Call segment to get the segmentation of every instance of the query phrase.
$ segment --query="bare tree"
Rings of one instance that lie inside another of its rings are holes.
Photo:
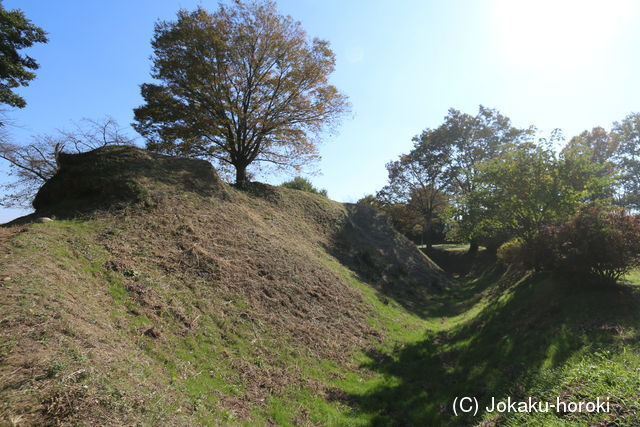
[[[84,119],[74,125],[73,130],[59,130],[53,135],[47,135],[34,137],[31,143],[24,145],[9,142],[10,137],[5,128],[1,128],[0,139],[0,158],[8,162],[9,168],[8,174],[14,178],[12,182],[3,185],[4,194],[0,201],[0,205],[7,207],[27,207],[40,187],[58,171],[58,156],[61,152],[74,153],[79,153],[113,144],[118,145],[133,144],[134,140],[125,134],[123,130],[114,119],[107,117],[100,120]]]

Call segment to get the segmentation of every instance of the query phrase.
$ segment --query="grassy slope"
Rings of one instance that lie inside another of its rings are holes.
[[[139,421],[150,423],[230,422],[340,424],[456,424],[487,421],[520,426],[524,421],[581,425],[614,419],[622,425],[637,425],[640,354],[638,339],[640,293],[632,283],[609,290],[563,288],[548,278],[504,274],[496,269],[432,298],[421,316],[408,312],[395,302],[381,301],[374,289],[328,254],[319,253],[319,260],[361,295],[368,308],[367,325],[385,335],[381,341],[374,333],[365,349],[342,359],[309,351],[251,322],[245,322],[248,304],[241,296],[230,299],[202,295],[202,301],[184,286],[155,283],[158,298],[171,304],[149,313],[142,298],[135,299],[126,284],[132,276],[149,285],[161,277],[149,269],[114,271],[103,266],[113,256],[101,241],[121,234],[124,225],[90,220],[64,221],[33,225],[13,237],[9,246],[19,261],[11,265],[2,281],[2,329],[14,334],[2,340],[3,382],[1,412],[3,420],[32,421],[47,417],[65,421]],[[543,414],[531,416],[480,414],[478,418],[454,418],[450,406],[453,397],[471,394],[487,405],[490,396],[520,398],[531,395],[543,400],[587,401],[609,395],[614,413],[596,416]],[[199,304],[225,305],[224,315],[213,316],[205,309],[193,315]],[[39,413],[15,413],[16,408],[25,409],[40,402]],[[256,381],[266,382],[264,395],[251,389]],[[144,335],[153,326],[161,336]],[[184,317],[198,324],[187,329]],[[256,375],[253,365],[264,373]]]
[[[259,195],[227,189],[223,198],[171,191],[174,184],[152,181],[146,188],[151,197],[146,204],[75,220],[61,220],[0,230],[0,422],[46,423],[241,424],[402,424],[431,425],[487,422],[510,425],[574,422],[578,425],[615,419],[619,424],[637,425],[640,354],[638,339],[640,293],[632,283],[605,290],[568,288],[549,279],[492,269],[452,286],[441,284],[431,292],[415,292],[416,281],[373,248],[357,248],[352,255],[336,249],[335,236],[348,229],[346,207],[317,196],[265,187]],[[472,395],[486,404],[491,396],[520,398],[531,395],[544,400],[589,400],[610,395],[614,413],[596,416],[546,414],[530,416],[480,414],[475,418],[454,418],[450,407],[454,397]],[[358,226],[343,235],[352,238]],[[378,275],[376,266],[389,262]],[[639,283],[637,274],[628,279]]]
[[[377,414],[374,419],[377,424],[451,425],[487,423],[483,425],[592,425],[600,423],[631,426],[640,424],[640,346],[639,342],[640,324],[640,283],[637,273],[629,275],[626,283],[615,288],[595,289],[569,287],[544,276],[506,272],[493,268],[438,297],[443,304],[439,312],[432,313],[442,318],[431,318],[430,330],[423,338],[406,344],[383,361],[372,363],[368,367],[386,375],[387,383],[358,396],[359,405]],[[483,411],[493,397],[499,400],[508,397],[525,400],[530,396],[537,400],[555,403],[557,397],[566,402],[586,402],[610,398],[611,412],[607,414],[562,414],[556,413],[524,414],[496,414]],[[477,417],[455,417],[451,407],[454,397],[475,396],[482,407]]]
[[[185,193],[166,195],[171,189],[160,186],[151,190],[160,196],[148,207],[133,207],[77,220],[62,220],[5,229],[1,244],[3,269],[0,284],[0,397],[0,422],[59,422],[177,424],[236,422],[294,424],[368,423],[372,415],[353,410],[349,394],[384,380],[384,375],[363,367],[396,343],[417,340],[425,323],[392,299],[383,298],[378,284],[366,284],[337,258],[331,237],[345,225],[345,207],[321,197],[295,191],[263,188],[268,193],[255,196],[227,188],[226,197],[211,199]]]

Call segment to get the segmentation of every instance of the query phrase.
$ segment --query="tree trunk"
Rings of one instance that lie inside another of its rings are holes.
[[[427,223],[423,229],[423,238],[426,242],[426,248],[428,249],[432,249],[431,228],[431,227],[430,223]]]
[[[479,246],[477,242],[478,241],[473,240],[470,242],[470,246],[468,252],[468,253],[472,254],[478,252]]]
[[[246,166],[242,165],[234,165],[236,170],[236,183],[235,181],[236,186],[240,188],[244,188],[248,182],[246,170]]]
[[[431,230],[432,228],[431,213],[429,213],[428,219],[425,220],[423,228],[423,237],[425,241],[426,239],[426,246],[428,249],[432,249],[432,235]]]

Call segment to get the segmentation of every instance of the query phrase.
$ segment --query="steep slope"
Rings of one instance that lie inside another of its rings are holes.
[[[156,155],[133,147],[108,147],[85,154],[62,156],[60,172],[40,190],[33,204],[38,211],[4,229],[0,245],[2,268],[0,287],[0,423],[145,423],[182,424],[242,421],[261,422],[330,423],[349,418],[352,403],[336,383],[377,375],[355,361],[376,358],[377,349],[392,346],[397,336],[422,333],[423,322],[412,313],[447,284],[447,279],[431,261],[389,226],[385,219],[363,207],[343,205],[312,194],[257,184],[242,192],[222,183],[207,162]],[[42,215],[56,217],[51,223],[32,223]]]
[[[368,363],[368,367],[385,376],[387,381],[362,393],[350,393],[361,411],[374,414],[369,420],[374,425],[509,426],[640,426],[640,338],[640,274],[636,273],[617,285],[590,286],[566,283],[546,273],[527,272],[504,267],[483,253],[468,276],[432,299],[425,311],[429,330],[424,336],[392,350],[387,357]],[[478,399],[478,413],[453,412],[454,401],[466,396]],[[529,399],[547,410],[516,411]],[[494,402],[515,402],[502,411],[490,409]],[[586,405],[591,402],[610,403],[599,411]]]

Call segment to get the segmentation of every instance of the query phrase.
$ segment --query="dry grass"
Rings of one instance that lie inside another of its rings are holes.
[[[136,169],[126,182],[144,189],[145,202],[123,205],[111,211],[81,210],[80,218],[1,229],[0,254],[3,264],[0,285],[0,423],[34,424],[183,424],[270,420],[268,406],[271,398],[304,391],[331,400],[341,393],[309,373],[312,368],[327,362],[347,372],[361,369],[352,363],[354,352],[378,345],[386,332],[374,319],[378,314],[362,292],[330,266],[341,261],[363,276],[379,264],[384,274],[376,289],[395,297],[422,298],[437,276],[427,258],[392,231],[386,223],[349,211],[345,206],[314,195],[256,184],[249,192],[236,191],[213,178],[212,192],[176,191],[175,182],[185,182],[183,162],[175,180],[170,176],[158,180],[146,172],[155,160],[136,158]],[[48,212],[69,218],[75,217],[82,200],[75,200],[71,211],[64,199],[47,206]],[[301,424],[314,423],[305,407],[293,416]],[[361,253],[375,254],[363,262]]]

